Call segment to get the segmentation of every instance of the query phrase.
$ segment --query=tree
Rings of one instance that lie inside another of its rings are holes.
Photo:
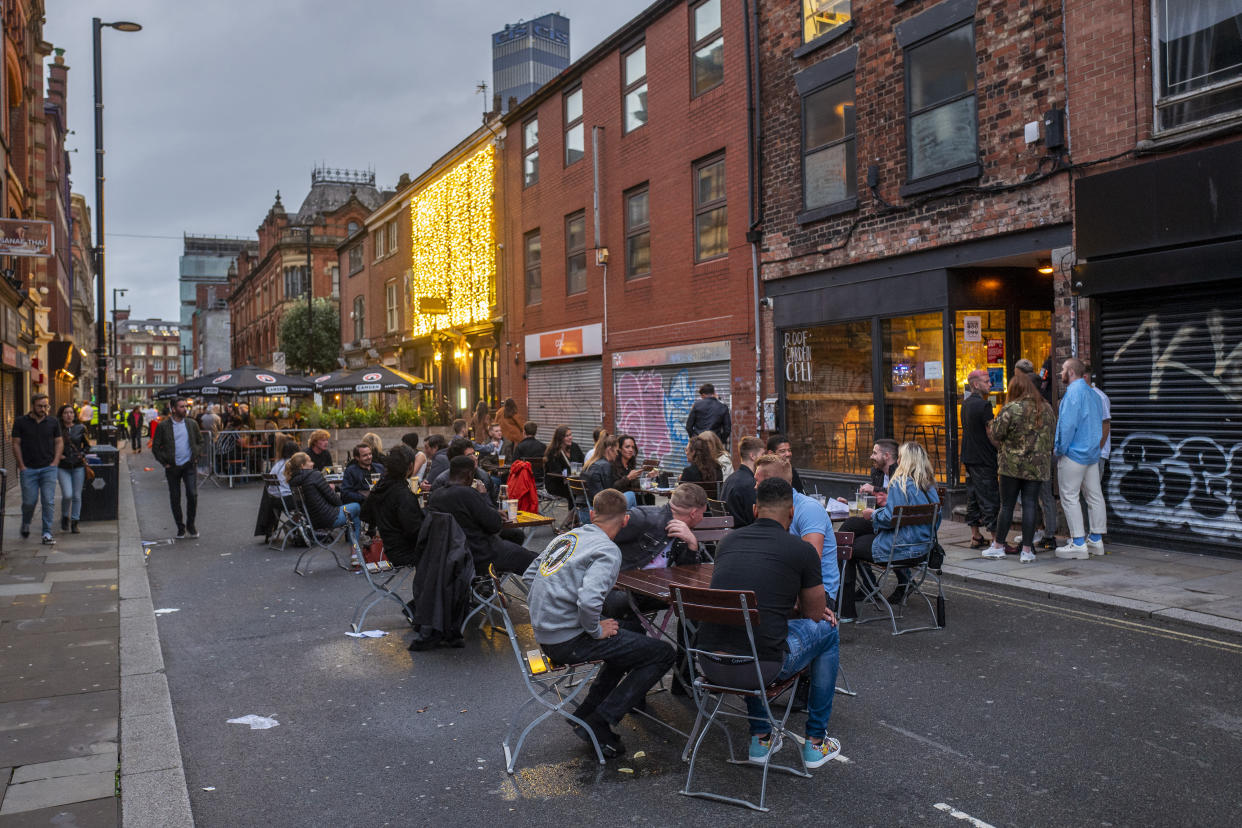
[[[338,367],[338,357],[341,351],[340,346],[339,312],[335,303],[328,299],[318,298],[314,300],[312,319],[314,325],[307,326],[307,307],[305,302],[297,302],[287,309],[281,321],[279,340],[281,350],[285,353],[287,366],[300,368],[310,373],[325,373]]]

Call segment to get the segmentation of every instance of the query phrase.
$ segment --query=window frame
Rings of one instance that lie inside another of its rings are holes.
[[[1200,98],[1242,87],[1242,69],[1234,77],[1189,91],[1165,96],[1161,94],[1161,78],[1164,68],[1160,14],[1160,2],[1151,2],[1151,9],[1152,119],[1152,134],[1156,137],[1161,137],[1211,128],[1219,124],[1228,123],[1242,119],[1242,105],[1232,110],[1207,116],[1165,127],[1161,126],[1162,109],[1192,102]]]
[[[386,231],[388,238],[388,253],[392,254],[396,253],[398,249],[398,245],[397,241],[399,232],[398,219],[394,218],[388,222]]]
[[[564,223],[565,237],[565,296],[577,295],[586,293],[588,288],[588,277],[586,257],[587,243],[586,232],[585,209],[581,209],[565,216]],[[581,286],[576,290],[571,283],[571,261],[581,256]],[[581,221],[581,246],[570,248],[570,224],[577,221]]]
[[[354,338],[355,344],[365,338],[365,328],[366,304],[364,295],[359,294],[355,297],[352,308],[354,328]]]
[[[393,278],[385,281],[385,313],[386,333],[396,332],[400,327],[400,315],[399,294],[397,280]]]
[[[693,218],[692,235],[694,242],[694,260],[696,264],[714,261],[727,257],[728,253],[728,209],[727,189],[728,181],[725,152],[719,152],[701,159],[693,164],[692,182],[693,192]],[[725,208],[725,237],[724,252],[706,257],[700,256],[699,222],[700,216],[713,212],[721,208]],[[724,194],[718,199],[704,203],[700,203],[699,180],[701,170],[719,163],[724,173]]]
[[[977,19],[972,16],[951,23],[915,41],[902,45],[904,88],[904,117],[906,160],[906,182],[900,189],[901,196],[915,194],[979,177],[982,173],[979,156],[978,47],[976,32]],[[970,28],[972,48],[975,55],[974,68],[974,81],[969,91],[941,99],[932,105],[925,106],[916,112],[912,109],[911,80],[912,55],[918,50],[963,28]],[[913,177],[913,140],[912,123],[915,118],[957,103],[968,98],[974,99],[974,119],[973,124],[974,152],[971,160],[958,166],[939,170]]]
[[[692,99],[700,97],[707,92],[720,87],[724,82],[723,39],[724,9],[725,5],[723,0],[700,0],[688,8],[690,19],[689,31],[691,43],[689,57],[691,77],[690,81],[691,95]],[[695,63],[695,54],[713,44],[716,40],[720,40],[722,52],[721,75],[720,81],[704,88],[699,89]],[[718,3],[720,10],[720,25],[716,28],[705,34],[696,38],[698,34],[695,30],[695,17],[697,9],[711,2]]]
[[[566,168],[581,161],[585,158],[585,127],[584,123],[585,105],[582,87],[580,84],[562,95],[562,107],[564,150],[563,161]],[[582,143],[581,156],[571,161],[569,157],[570,149],[570,134],[577,129],[582,129]],[[570,98],[578,95],[579,107],[579,116],[571,121],[568,116]]]
[[[386,249],[385,226],[381,224],[372,231],[372,235],[374,252],[374,260],[377,261],[383,258],[386,253]]]
[[[818,86],[800,95],[801,124],[800,145],[800,156],[801,212],[798,218],[803,222],[854,209],[858,206],[857,187],[857,136],[856,117],[853,131],[844,132],[842,137],[814,147],[808,145],[807,102],[815,96],[839,85],[850,83],[850,99],[857,110],[856,98],[857,89],[855,72],[850,72]],[[852,190],[843,199],[813,206],[807,203],[807,160],[809,156],[846,143],[851,143],[855,174],[853,182],[847,182],[847,191]]]
[[[844,0],[847,4],[848,19],[828,30],[808,40],[807,33],[808,3],[815,0],[799,0],[802,42],[804,46],[819,45],[830,41],[850,30],[853,26],[853,0]]]
[[[625,234],[624,262],[624,276],[627,281],[650,276],[652,271],[651,262],[650,201],[650,191],[649,182],[645,182],[623,193],[623,207]],[[633,258],[631,254],[631,240],[645,234],[647,238],[647,269],[639,273],[632,270]],[[639,225],[632,225],[630,207],[631,199],[640,195],[646,196],[647,211],[647,220]]]
[[[648,76],[646,54],[646,42],[643,40],[633,45],[621,54],[622,96],[622,134],[627,135],[647,125],[649,121],[649,109],[644,105],[644,118],[642,122],[631,128],[629,124],[629,111],[628,102],[631,95],[641,92],[646,95],[648,84]],[[630,81],[627,76],[629,62],[629,58],[641,49],[643,53],[643,72],[637,79]]]
[[[523,160],[522,169],[523,187],[531,187],[539,182],[539,123],[538,114],[522,123],[522,154]],[[534,143],[527,144],[528,130],[530,125],[534,125]],[[533,174],[527,170],[528,165],[533,163]]]
[[[523,234],[523,264],[525,305],[531,305],[540,304],[542,299],[542,245],[540,228],[536,228]],[[533,260],[531,254],[533,240],[538,249]],[[532,285],[536,288],[532,292]],[[535,278],[532,281],[532,272]]]
[[[363,245],[360,242],[350,247],[347,253],[349,268],[348,276],[354,276],[365,268]]]

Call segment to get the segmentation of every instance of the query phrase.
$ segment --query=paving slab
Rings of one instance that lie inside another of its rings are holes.
[[[96,692],[0,703],[0,766],[16,767],[29,764],[97,754],[115,746],[118,740],[119,690],[104,690]]]
[[[105,752],[77,758],[25,765],[15,770],[11,780],[12,784],[74,776],[110,771],[115,772],[118,759],[118,752],[114,749]]]
[[[51,828],[115,828],[119,823],[118,798],[111,794],[105,798],[7,815],[0,814],[0,828],[35,828],[35,826],[47,826]]]
[[[3,802],[0,806],[0,816],[32,811],[114,796],[116,783],[116,770],[114,766],[111,770],[99,771],[85,774],[11,784],[7,787]]]

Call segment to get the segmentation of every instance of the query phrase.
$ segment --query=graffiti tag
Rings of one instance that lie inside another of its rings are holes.
[[[1198,323],[1186,323],[1179,326],[1176,332],[1162,349],[1161,345],[1162,333],[1161,324],[1157,314],[1149,314],[1113,356],[1113,362],[1119,361],[1129,348],[1146,334],[1149,338],[1152,362],[1148,395],[1151,400],[1158,399],[1165,372],[1171,370],[1184,372],[1198,378],[1232,401],[1242,401],[1242,341],[1226,353],[1225,335],[1223,315],[1218,309],[1208,313],[1205,325],[1212,344],[1213,366],[1210,373],[1176,358],[1178,351],[1184,344],[1199,340],[1202,336]]]

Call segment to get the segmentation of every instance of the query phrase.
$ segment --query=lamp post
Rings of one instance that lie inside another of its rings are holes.
[[[126,295],[127,289],[112,288],[112,309],[111,313],[112,321],[111,332],[111,349],[110,351],[113,362],[114,371],[119,374],[120,369],[119,356],[117,344],[117,299],[118,295]]]
[[[96,404],[100,414],[101,432],[110,433],[104,431],[109,411],[107,387],[107,374],[108,354],[105,333],[106,303],[104,201],[102,67],[101,54],[101,30],[106,27],[125,32],[137,32],[142,28],[139,24],[125,21],[103,23],[100,18],[92,18],[93,48],[93,70],[95,113],[95,170],[96,174],[95,213],[96,242],[94,252],[97,281],[96,346]]]

